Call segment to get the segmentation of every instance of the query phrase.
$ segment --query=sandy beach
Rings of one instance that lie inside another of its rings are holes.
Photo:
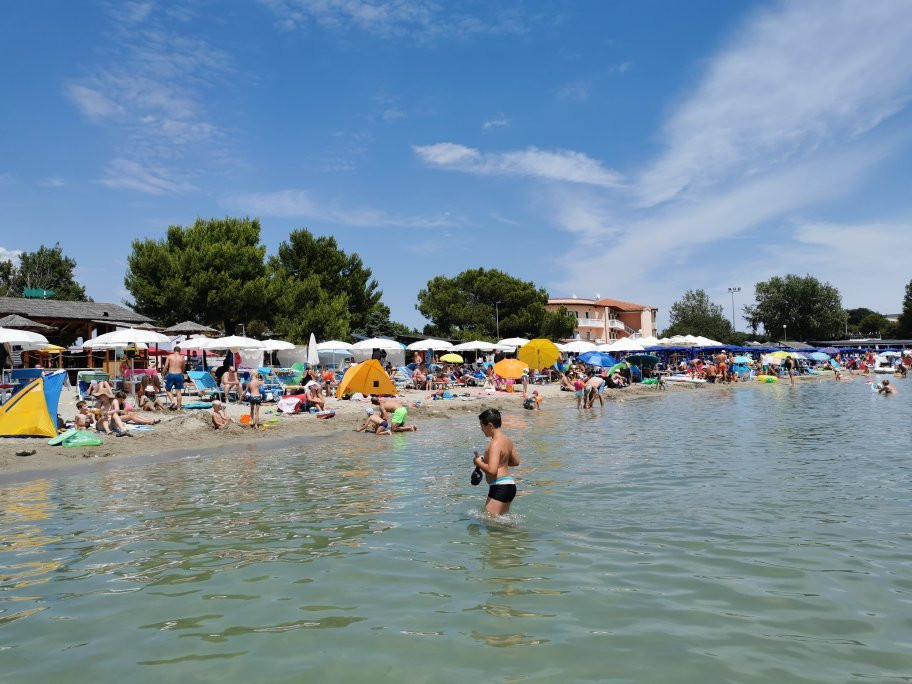
[[[329,419],[319,419],[310,414],[286,415],[277,411],[275,404],[265,404],[260,412],[263,421],[273,420],[264,430],[254,430],[236,423],[249,410],[245,404],[229,404],[226,410],[235,423],[221,430],[212,429],[208,410],[186,410],[180,413],[168,411],[154,414],[163,421],[149,429],[133,430],[125,437],[102,436],[103,444],[91,447],[75,447],[49,446],[47,438],[12,438],[3,440],[0,450],[0,477],[15,474],[17,480],[57,470],[69,472],[98,466],[100,462],[124,464],[151,456],[165,457],[172,452],[188,454],[198,451],[241,449],[250,446],[267,447],[272,443],[288,442],[298,437],[329,437],[338,432],[355,430],[364,419],[368,401],[340,400],[332,397],[327,399],[327,408],[335,409],[336,415]],[[505,411],[523,411],[521,393],[498,392],[492,395],[479,388],[456,389],[454,398],[433,400],[427,391],[406,390],[398,396],[409,408],[408,424],[420,425],[430,419],[463,419],[467,414],[476,415],[489,406]],[[602,394],[609,403],[660,397],[669,393],[684,392],[716,392],[724,389],[755,390],[765,388],[764,383],[749,383],[690,385],[669,383],[664,391],[652,386],[635,385],[621,390],[607,390]],[[542,411],[560,410],[575,406],[576,399],[572,392],[562,392],[557,384],[533,387],[543,396]],[[76,393],[68,388],[61,396],[59,411],[61,418],[70,419],[75,415]],[[800,376],[797,380],[801,382],[824,379],[829,376]],[[385,438],[366,434],[371,439]],[[34,454],[18,456],[34,450]]]

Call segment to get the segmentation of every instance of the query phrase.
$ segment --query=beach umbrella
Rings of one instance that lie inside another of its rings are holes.
[[[476,340],[458,344],[452,347],[452,351],[470,351],[491,352],[499,349],[499,345],[478,340]]]
[[[523,338],[516,337],[514,338],[508,338],[499,340],[497,344],[503,347],[508,347],[512,349],[523,346],[523,345],[527,344],[530,340]]]
[[[518,359],[528,364],[530,368],[538,370],[552,366],[560,357],[560,352],[551,340],[539,338],[531,341],[521,347],[516,355]]]
[[[272,339],[263,340],[264,349],[271,352],[276,351],[293,349],[296,347],[293,343],[285,341]]]
[[[170,344],[172,339],[156,331],[134,328],[127,328],[100,335],[83,343],[83,348],[104,347],[117,347],[141,344]]]
[[[341,398],[346,392],[378,395],[382,394],[391,395],[396,395],[396,387],[377,359],[371,359],[351,366],[346,372],[336,391],[336,397]]]
[[[839,353],[839,350],[833,347],[826,347],[818,349],[820,352],[832,355]]]
[[[210,338],[199,336],[198,337],[188,338],[181,342],[173,343],[173,345],[181,347],[181,350],[195,350],[204,349]]]
[[[403,349],[405,346],[391,339],[385,338],[371,338],[357,342],[351,346],[351,349],[371,350],[376,349],[391,350],[389,349],[398,350]]]
[[[317,344],[316,347],[318,351],[349,351],[353,348],[352,344],[346,342],[334,340],[322,342]]]
[[[624,358],[627,362],[639,365],[653,365],[659,363],[659,358],[656,356],[648,354],[635,354]]]
[[[578,359],[585,364],[602,368],[612,366],[618,363],[617,359],[609,353],[597,351],[592,351],[581,354]]]
[[[463,357],[458,354],[452,353],[447,353],[440,357],[440,360],[447,363],[461,363],[464,361]]]
[[[733,358],[733,362],[737,364],[746,364],[752,361],[751,357],[740,355]]]
[[[627,363],[622,361],[617,363],[609,368],[605,373],[609,376],[616,372],[623,370],[629,367]]]
[[[510,379],[518,379],[522,377],[523,371],[528,370],[528,365],[525,363],[516,359],[504,359],[494,364],[494,373],[503,378]]]
[[[813,360],[818,361],[829,361],[829,355],[822,352],[817,351],[810,353],[809,357]]]
[[[12,345],[34,348],[46,347],[49,343],[46,337],[38,333],[22,330],[10,328],[0,328],[0,343],[8,343]]]
[[[584,340],[574,340],[559,347],[566,352],[578,354],[596,350],[596,346],[594,343]]]
[[[241,336],[228,336],[220,338],[208,339],[197,348],[204,349],[229,350],[253,349],[266,350],[264,342],[247,337]]]
[[[318,366],[320,362],[318,352],[316,340],[314,333],[311,333],[310,336],[307,351],[307,363],[311,368]]]
[[[420,340],[408,345],[406,349],[410,351],[423,351],[427,350],[438,351],[448,351],[453,349],[452,343],[442,340],[430,338],[428,339]]]
[[[605,347],[599,347],[600,351],[618,352],[639,351],[644,351],[644,347],[636,341],[630,338],[621,338]]]
[[[782,360],[789,357],[795,355],[791,352],[781,351],[776,351],[769,354],[774,358]]]

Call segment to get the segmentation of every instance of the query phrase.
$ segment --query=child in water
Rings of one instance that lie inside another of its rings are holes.
[[[489,485],[489,489],[484,510],[491,515],[503,515],[509,512],[511,503],[515,497],[517,491],[514,479],[509,472],[509,467],[516,467],[520,463],[512,440],[503,431],[501,413],[496,409],[487,409],[479,415],[480,427],[484,435],[491,440],[484,452],[483,456],[475,456],[472,463],[483,472]]]

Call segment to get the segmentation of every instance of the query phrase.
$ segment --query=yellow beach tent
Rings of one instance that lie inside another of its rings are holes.
[[[383,368],[379,361],[375,359],[371,359],[352,366],[345,374],[337,389],[336,397],[341,397],[347,393],[355,393],[359,392],[366,395],[375,394],[395,395],[397,392],[394,384]]]
[[[19,436],[34,436],[55,437],[57,433],[57,411],[61,389],[65,379],[65,371],[58,371],[31,381],[0,408],[0,437]]]

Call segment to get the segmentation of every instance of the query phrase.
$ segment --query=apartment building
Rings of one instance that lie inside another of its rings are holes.
[[[547,301],[546,309],[556,311],[562,306],[578,319],[574,338],[591,341],[597,344],[609,342],[624,337],[645,337],[657,335],[656,324],[657,308],[608,298],[593,299],[573,298],[554,298]]]

